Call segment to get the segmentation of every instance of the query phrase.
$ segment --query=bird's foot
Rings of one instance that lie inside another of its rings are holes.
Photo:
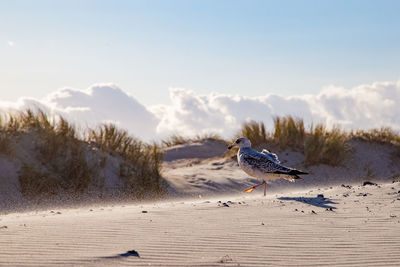
[[[245,190],[243,191],[249,193],[250,193],[254,191],[257,187],[264,185],[264,188],[266,184],[265,180],[264,182],[256,185]]]
[[[255,190],[255,187],[250,187],[252,188],[249,188],[245,190],[244,191],[244,192],[251,193]]]

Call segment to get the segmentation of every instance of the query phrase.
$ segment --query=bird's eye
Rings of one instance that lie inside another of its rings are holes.
[[[236,140],[237,145],[239,142],[240,144],[240,140]]]

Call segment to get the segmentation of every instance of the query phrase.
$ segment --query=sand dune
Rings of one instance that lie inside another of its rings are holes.
[[[204,198],[173,202],[162,202],[150,204],[83,208],[8,214],[0,217],[0,266],[212,266],[398,266],[400,258],[400,182],[375,185],[337,186],[261,197],[261,192],[220,198]],[[134,249],[140,257],[128,253]]]
[[[344,165],[336,168],[323,165],[312,166],[305,170],[311,173],[302,181],[292,183],[282,180],[268,182],[267,197],[262,197],[262,190],[257,190],[251,194],[243,193],[243,189],[259,182],[247,176],[232,158],[223,158],[224,147],[210,143],[190,145],[197,153],[183,146],[170,148],[162,172],[169,193],[163,202],[143,203],[122,203],[120,198],[114,204],[100,203],[73,208],[56,208],[20,213],[13,212],[0,215],[0,266],[364,266],[398,266],[400,261],[400,167],[392,146],[359,142],[354,145],[354,152]],[[302,163],[304,155],[298,152],[284,151],[277,153],[284,164],[303,169]],[[378,184],[362,185],[368,179]],[[46,203],[55,207],[57,203]]]
[[[400,178],[400,159],[396,154],[396,146],[352,140],[353,152],[343,165],[334,167],[322,164],[307,167],[303,166],[304,157],[302,153],[290,150],[277,152],[279,158],[284,165],[291,166],[309,172],[309,175],[304,176],[305,179],[293,183],[283,179],[268,181],[267,192],[274,193],[291,192],[321,187],[340,185],[344,183],[361,184],[368,179],[377,182],[390,182]],[[170,194],[188,197],[234,194],[240,194],[246,188],[258,183],[259,181],[246,175],[239,167],[235,159],[217,157],[205,159],[199,158],[193,158],[193,153],[183,153],[185,150],[179,150],[183,152],[179,155],[173,155],[181,160],[177,160],[164,162],[162,173],[169,185]],[[214,154],[222,152],[219,147],[207,147]]]

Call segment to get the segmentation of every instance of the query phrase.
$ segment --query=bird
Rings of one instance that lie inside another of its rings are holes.
[[[276,154],[264,149],[260,152],[257,151],[251,148],[251,144],[250,140],[244,137],[240,137],[232,144],[228,148],[238,147],[237,158],[240,168],[247,174],[263,181],[263,182],[247,189],[243,191],[251,194],[258,186],[264,185],[264,196],[266,196],[266,181],[281,178],[292,181],[304,179],[298,175],[307,175],[309,173],[292,168],[288,167],[281,164]]]

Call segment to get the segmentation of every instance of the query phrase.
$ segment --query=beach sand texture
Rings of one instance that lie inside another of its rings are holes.
[[[52,210],[22,213],[12,213],[0,216],[0,266],[364,266],[400,266],[400,182],[375,185],[336,186],[275,195],[269,194],[264,198],[259,190],[250,195],[244,194],[229,197],[205,198],[138,205],[121,205]],[[139,256],[126,253],[134,249]]]

